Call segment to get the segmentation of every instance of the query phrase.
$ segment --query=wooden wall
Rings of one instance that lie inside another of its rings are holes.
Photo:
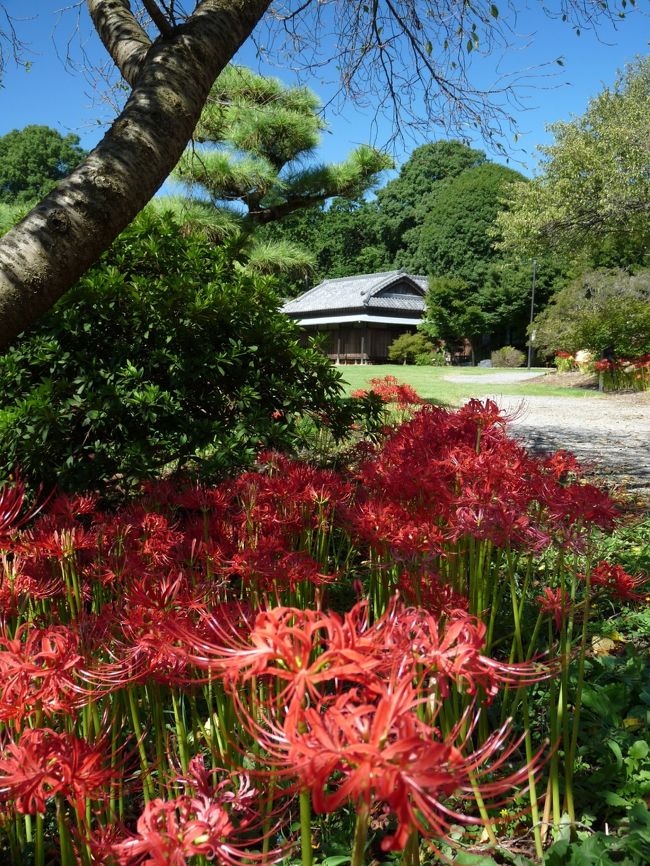
[[[388,360],[388,348],[392,341],[402,333],[415,331],[415,322],[412,328],[401,325],[365,325],[347,324],[335,325],[324,328],[312,328],[306,329],[306,335],[313,336],[317,333],[326,335],[325,352],[332,361],[342,363],[380,363]]]

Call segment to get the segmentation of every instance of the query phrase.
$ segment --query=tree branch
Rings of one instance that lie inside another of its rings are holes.
[[[99,37],[125,80],[133,87],[152,43],[149,37],[132,13],[129,0],[88,0],[88,10]]]
[[[169,37],[173,35],[174,29],[154,0],[142,0],[143,5],[155,25],[163,37]]]

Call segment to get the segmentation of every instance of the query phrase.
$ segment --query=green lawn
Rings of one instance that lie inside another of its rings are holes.
[[[526,380],[520,384],[498,384],[481,381],[486,377],[499,373],[511,373],[513,369],[453,367],[423,367],[385,364],[387,365],[346,365],[339,368],[349,391],[368,387],[371,378],[393,375],[401,382],[410,384],[424,399],[448,405],[461,405],[467,398],[499,394],[525,397],[530,396],[568,396],[577,399],[587,396],[599,396],[597,391],[546,385],[543,379]],[[446,377],[458,375],[467,376],[471,381],[464,383],[446,381]],[[539,368],[540,375],[545,371]]]

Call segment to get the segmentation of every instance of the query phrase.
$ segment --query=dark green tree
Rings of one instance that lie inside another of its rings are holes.
[[[457,176],[467,169],[484,164],[486,157],[482,151],[474,150],[456,139],[427,144],[417,148],[401,168],[398,176],[377,193],[378,215],[378,233],[387,258],[391,263],[404,264],[410,253],[408,247],[417,248],[419,232],[422,222],[429,210],[428,200],[435,192],[441,183]]]
[[[481,305],[469,283],[457,277],[434,277],[429,279],[429,285],[427,293],[425,315],[420,327],[423,333],[434,340],[443,340],[451,350],[460,348],[463,339],[470,341],[472,362],[476,363],[479,343],[482,336],[492,330],[494,323],[493,316],[490,311]]]
[[[17,204],[29,204],[46,195],[84,158],[85,152],[79,145],[79,137],[73,134],[63,136],[57,131],[46,126],[30,125],[21,130],[13,130],[0,138],[0,203]]]
[[[422,220],[417,247],[404,263],[408,270],[438,276],[452,276],[461,278],[477,289],[484,283],[490,265],[498,257],[494,247],[493,229],[496,217],[502,207],[502,200],[511,183],[525,181],[521,174],[504,166],[489,162],[469,167],[440,183],[422,204],[427,211]]]
[[[405,333],[396,338],[390,345],[388,349],[388,356],[390,360],[398,363],[409,364],[415,364],[419,357],[431,355],[434,348],[433,344],[422,331],[415,333]]]

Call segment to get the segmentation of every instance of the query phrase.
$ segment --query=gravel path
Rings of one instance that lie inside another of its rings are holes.
[[[534,396],[523,398],[495,394],[491,397],[508,413],[514,416],[511,429],[513,434],[534,450],[542,452],[564,449],[571,451],[597,474],[610,477],[613,483],[621,482],[630,491],[650,498],[650,391],[639,394],[620,394],[595,397],[548,397]]]
[[[515,384],[530,379],[541,379],[544,374],[537,371],[519,371],[492,373],[482,375],[462,374],[456,374],[448,375],[444,377],[446,381],[465,384],[477,383],[480,384]]]

